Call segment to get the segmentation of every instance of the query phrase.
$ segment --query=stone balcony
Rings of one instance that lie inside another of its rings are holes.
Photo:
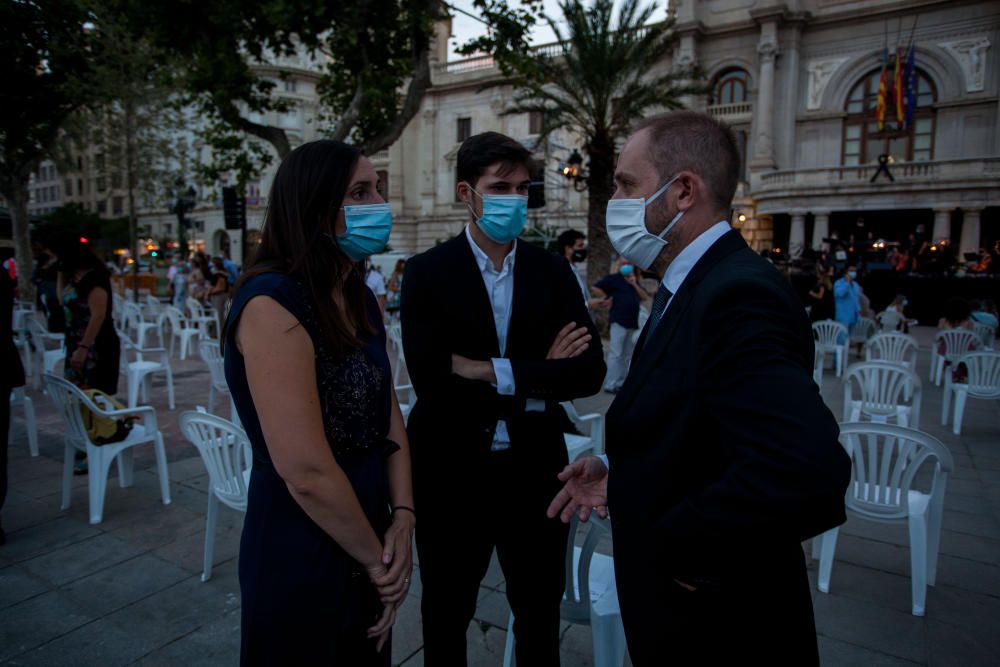
[[[741,123],[747,123],[752,121],[753,109],[753,102],[740,102],[738,103],[708,105],[707,110],[708,114],[720,121],[724,122],[730,125]]]

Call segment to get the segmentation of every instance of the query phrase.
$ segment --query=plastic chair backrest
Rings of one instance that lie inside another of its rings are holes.
[[[879,361],[904,365],[910,368],[914,368],[917,360],[918,346],[916,339],[912,336],[892,331],[878,333],[868,340],[865,352],[867,361]]]
[[[876,322],[872,318],[862,317],[851,326],[851,340],[857,342],[863,342],[868,340],[877,333],[878,329]]]
[[[872,416],[889,417],[897,414],[899,406],[906,406],[904,396],[908,387],[912,390],[911,406],[918,414],[922,391],[920,380],[914,371],[897,364],[878,361],[853,364],[844,373],[844,407],[845,417],[850,411],[853,400],[860,400],[864,412]],[[855,387],[861,396],[855,398]]]
[[[168,305],[164,307],[164,314],[170,325],[171,330],[176,334],[177,334],[186,327],[184,325],[185,317],[181,311],[172,305]]]
[[[887,332],[892,331],[896,331],[903,319],[903,317],[897,310],[891,309],[887,309],[879,314],[878,318],[881,325],[881,330]]]
[[[252,450],[248,439],[244,431],[229,421],[217,416],[189,410],[180,416],[180,427],[185,436],[198,450],[208,471],[212,491],[221,502],[236,510],[245,511],[247,504],[247,483],[243,473],[252,467]]]
[[[812,328],[817,344],[826,347],[835,347],[843,344],[846,340],[848,333],[847,327],[843,324],[834,320],[822,320],[813,323]]]
[[[77,449],[84,451],[89,440],[80,407],[84,407],[99,415],[105,412],[95,404],[77,387],[65,379],[47,373],[42,377],[46,391],[53,401],[66,429],[66,436]]]
[[[218,341],[212,340],[202,340],[199,344],[199,351],[200,355],[207,365],[209,369],[212,383],[217,390],[228,392],[228,385],[225,377],[224,358],[221,353]]]
[[[158,316],[162,311],[162,304],[157,298],[151,295],[146,295],[145,300],[149,314],[153,317]]]
[[[996,329],[988,323],[974,323],[973,331],[978,336],[985,347],[992,347],[995,340]]]
[[[595,551],[602,538],[611,536],[611,532],[608,519],[600,519],[594,514],[586,524],[591,527],[584,540],[579,557],[575,559],[575,537],[581,524],[576,514],[571,521],[567,546],[565,573],[566,579],[565,596],[561,605],[561,618],[566,621],[590,625],[591,616],[590,579],[591,562]]]
[[[1000,352],[976,352],[963,355],[958,361],[958,364],[965,364],[967,371],[967,390],[969,395],[979,398],[1000,399]]]
[[[185,307],[192,318],[196,318],[204,316],[204,309],[201,303],[196,299],[192,297],[188,297],[185,301]]]
[[[912,429],[892,425],[866,423],[841,423],[840,428],[840,440],[852,461],[852,478],[846,496],[847,508],[861,516],[877,520],[888,521],[905,519],[909,514],[909,492],[915,476],[925,462],[932,461],[934,465],[934,474],[931,486],[931,495],[940,490],[939,483],[943,483],[954,467],[952,456],[946,446],[931,435]]]
[[[950,361],[954,362],[960,357],[970,352],[979,350],[981,346],[981,341],[977,335],[972,331],[960,328],[958,329],[949,329],[939,332],[936,337],[935,344],[939,341],[944,341],[944,356]]]

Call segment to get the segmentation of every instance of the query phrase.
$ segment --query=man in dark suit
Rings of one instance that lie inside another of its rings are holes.
[[[516,141],[494,132],[467,138],[457,156],[457,194],[469,210],[469,225],[456,237],[408,261],[402,285],[401,314],[405,359],[418,398],[407,423],[413,464],[415,502],[421,519],[416,539],[423,588],[422,609],[425,661],[429,665],[466,665],[466,633],[495,547],[506,583],[506,594],[515,617],[514,629],[520,665],[559,665],[559,611],[563,588],[567,527],[545,518],[546,506],[561,485],[555,475],[568,463],[562,429],[565,417],[559,402],[597,393],[605,373],[602,349],[571,268],[564,259],[516,239],[525,225],[531,154]]]
[[[706,115],[677,111],[649,121],[630,138],[618,161],[615,198],[608,206],[608,233],[621,254],[663,277],[627,379],[607,415],[607,462],[591,456],[576,462],[559,475],[567,483],[548,511],[567,520],[576,512],[585,520],[593,510],[611,516],[618,588],[630,653],[636,667],[665,664],[670,655],[679,664],[730,664],[763,659],[767,664],[806,665],[818,663],[813,613],[801,542],[845,521],[844,495],[850,476],[850,461],[838,441],[838,426],[811,379],[814,349],[808,318],[787,280],[770,264],[754,253],[727,221],[741,160],[731,130]]]

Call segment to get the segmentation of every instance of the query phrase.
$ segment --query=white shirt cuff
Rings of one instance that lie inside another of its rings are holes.
[[[515,393],[515,383],[510,359],[504,358],[491,358],[497,382],[496,385],[498,394],[512,397]]]
[[[610,465],[608,457],[606,454],[597,454],[596,456],[603,462],[606,468],[610,471]]]

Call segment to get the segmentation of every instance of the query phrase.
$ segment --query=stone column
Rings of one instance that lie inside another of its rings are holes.
[[[935,243],[942,240],[950,240],[950,228],[952,208],[939,208],[935,210],[935,221],[931,241]]]
[[[814,212],[814,226],[812,240],[812,248],[819,251],[822,247],[824,239],[829,237],[829,212]]]
[[[805,213],[800,211],[791,213],[791,222],[789,242],[788,247],[789,257],[794,258],[801,257],[804,249],[805,239]]]
[[[980,246],[981,226],[981,218],[983,209],[969,208],[963,208],[963,218],[960,237],[960,246],[959,250],[961,254],[972,252],[978,252]]]
[[[758,95],[755,112],[757,122],[755,139],[754,158],[750,166],[755,168],[770,169],[776,166],[774,158],[774,87],[775,61],[778,54],[777,22],[772,21],[762,24],[760,41],[757,49],[760,60]]]

